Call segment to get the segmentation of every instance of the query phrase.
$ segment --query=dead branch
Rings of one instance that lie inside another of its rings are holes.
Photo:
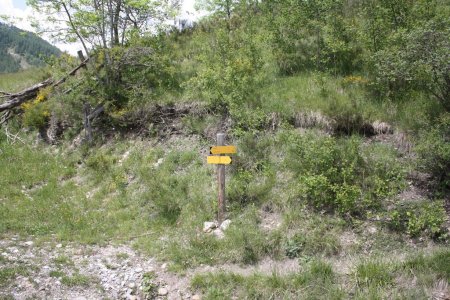
[[[2,104],[0,104],[0,112],[6,110],[11,109],[18,106],[27,101],[35,98],[37,95],[40,89],[44,88],[52,84],[53,80],[50,78],[46,80],[37,84],[18,93],[14,94],[11,95],[9,100]]]
[[[9,132],[8,128],[9,127],[5,126],[5,133],[7,137],[7,142],[13,144],[17,141],[20,141],[22,144],[26,144],[25,143],[18,135],[19,135],[19,132],[15,134]]]
[[[15,94],[10,94],[7,96],[8,100],[0,105],[0,112],[14,108],[22,104],[23,103],[33,99],[36,97],[40,89],[50,86],[56,87],[66,81],[69,76],[73,76],[79,69],[85,66],[90,59],[88,58],[82,62],[82,63],[72,70],[65,76],[56,82],[51,78],[46,79],[46,80]]]
[[[12,118],[12,114],[10,110],[6,111],[2,114],[2,115],[0,119],[0,125],[2,125],[8,121],[8,120]]]

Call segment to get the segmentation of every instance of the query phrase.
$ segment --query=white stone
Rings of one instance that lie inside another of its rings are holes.
[[[368,232],[371,234],[375,234],[377,232],[377,228],[373,226],[372,227],[368,227]]]
[[[224,238],[224,234],[222,230],[218,228],[213,231],[214,237],[215,235],[218,239],[222,239]]]
[[[210,232],[214,229],[217,228],[217,224],[214,222],[204,222],[203,230],[205,233],[209,233]]]
[[[57,243],[56,248],[62,248],[62,244],[58,244]]]
[[[162,165],[163,159],[164,158],[159,158],[157,162],[152,165],[155,167],[155,168],[159,166],[161,163]]]
[[[28,241],[24,243],[26,246],[31,246],[35,243],[32,241]]]
[[[228,220],[223,221],[221,225],[220,224],[220,229],[223,231],[227,230],[227,229],[230,225],[231,224],[231,220],[230,220],[226,219]]]
[[[201,297],[200,296],[196,294],[197,295],[193,295],[191,299],[194,300],[201,300]]]
[[[134,282],[131,283],[127,286],[131,289],[134,289],[136,286]]]
[[[166,296],[168,294],[168,290],[165,288],[159,288],[158,291],[158,295],[161,296]]]
[[[167,263],[163,263],[161,267],[161,269],[165,270],[166,268],[167,270]]]
[[[141,267],[137,268],[135,271],[138,273],[141,273],[143,270],[143,268],[139,268]]]

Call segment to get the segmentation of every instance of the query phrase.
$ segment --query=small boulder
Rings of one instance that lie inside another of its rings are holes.
[[[158,289],[158,295],[161,296],[166,296],[168,294],[168,290],[166,288],[162,287]]]
[[[216,227],[217,229],[217,224],[214,222],[205,222],[204,221],[203,232],[208,233],[212,232]]]
[[[227,229],[230,225],[231,224],[231,220],[230,220],[226,219],[228,220],[223,221],[221,225],[220,224],[220,229],[223,231],[227,230]]]
[[[223,237],[225,236],[223,232],[220,228],[218,228],[213,231],[214,236],[215,236],[219,239],[225,238]]]

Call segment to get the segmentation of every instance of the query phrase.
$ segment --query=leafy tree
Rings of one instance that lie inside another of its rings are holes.
[[[412,91],[422,91],[432,95],[442,104],[446,111],[450,111],[450,22],[443,20],[433,20],[419,28],[409,31],[401,31],[397,34],[393,36],[390,47],[376,53],[374,57],[375,65],[375,78],[379,91],[384,89],[384,93],[395,97],[405,95]]]
[[[46,22],[37,22],[35,25],[43,32],[51,33],[53,37],[63,41],[73,42],[77,40],[82,43],[86,53],[89,54],[88,45],[92,45],[95,48],[106,48],[125,44],[132,36],[149,29],[149,26],[156,21],[163,20],[172,15],[177,9],[179,5],[178,0],[59,0],[29,0],[28,4],[40,13],[46,16]]]

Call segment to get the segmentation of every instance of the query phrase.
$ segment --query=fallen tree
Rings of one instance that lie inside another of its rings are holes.
[[[59,80],[55,82],[52,78],[49,78],[17,93],[13,93],[1,92],[3,98],[7,98],[8,100],[0,105],[0,112],[12,109],[26,102],[36,98],[38,91],[46,87],[51,86],[55,87],[65,82],[69,76],[75,75],[77,71],[81,68],[85,67],[89,60],[87,57],[82,63],[72,70],[65,76]]]

